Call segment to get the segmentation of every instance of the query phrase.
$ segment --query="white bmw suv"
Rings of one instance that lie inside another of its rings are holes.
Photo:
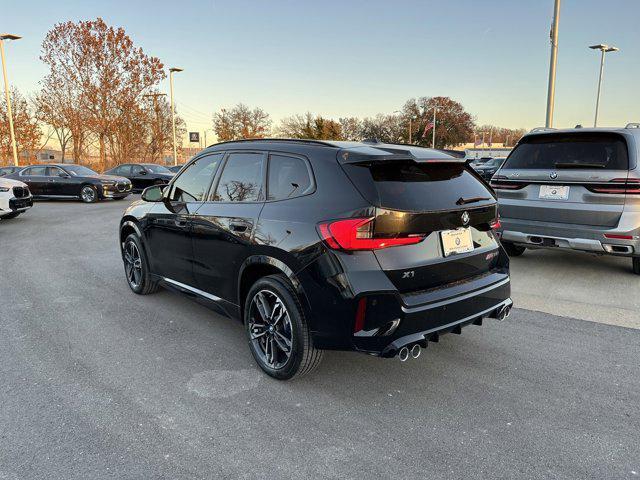
[[[33,199],[28,187],[25,183],[15,180],[0,177],[0,219],[13,219],[33,206]]]

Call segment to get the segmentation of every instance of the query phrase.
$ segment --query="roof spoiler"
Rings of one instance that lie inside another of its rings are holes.
[[[372,163],[383,162],[405,161],[410,160],[420,164],[429,163],[465,163],[464,157],[456,157],[452,156],[446,152],[448,156],[438,157],[420,157],[416,156],[409,150],[396,149],[377,147],[377,149],[386,152],[386,154],[373,155],[366,153],[362,153],[355,150],[343,150],[338,153],[338,161],[342,164]]]
[[[557,129],[550,127],[535,127],[528,132],[531,133],[536,133],[540,132],[553,131],[557,130]]]

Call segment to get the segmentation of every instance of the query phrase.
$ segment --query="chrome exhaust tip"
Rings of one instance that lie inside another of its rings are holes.
[[[498,321],[504,321],[506,318],[508,314],[507,307],[502,307],[499,311],[496,318],[497,318]]]
[[[414,344],[410,351],[411,355],[414,359],[416,359],[420,356],[421,352],[421,348],[419,344]]]
[[[408,360],[409,356],[409,350],[406,346],[401,348],[398,354],[398,357],[402,363]]]
[[[511,312],[511,308],[512,307],[508,306],[506,307],[505,308],[505,319],[509,318]]]

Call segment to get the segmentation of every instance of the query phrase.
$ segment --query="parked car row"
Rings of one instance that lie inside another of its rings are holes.
[[[3,181],[0,188],[0,218],[13,218],[32,206],[34,199],[59,198],[78,199],[86,203],[91,203],[104,199],[119,200],[125,198],[132,192],[139,192],[151,185],[165,184],[173,178],[174,173],[162,165],[152,164],[122,164],[101,174],[87,167],[74,164],[40,164],[25,166],[10,166],[0,167],[0,177]],[[28,193],[25,197],[12,197],[14,186],[19,184],[14,191],[21,192],[21,184]],[[173,167],[180,169],[182,165]]]

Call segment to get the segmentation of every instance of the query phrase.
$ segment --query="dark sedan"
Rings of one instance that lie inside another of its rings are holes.
[[[7,175],[6,178],[11,178],[19,180],[27,184],[34,198],[74,198],[79,199],[86,203],[93,203],[100,199],[122,199],[130,194],[132,187],[131,183],[128,179],[111,175],[102,175],[85,166],[70,164],[42,164],[23,167],[18,172]]]
[[[103,173],[111,175],[115,175],[127,178],[131,181],[134,191],[141,191],[150,186],[168,183],[173,177],[174,173],[164,166],[156,164],[148,163],[141,164],[133,163],[131,164],[122,164]]]
[[[17,172],[23,168],[24,167],[14,166],[6,166],[4,167],[0,167],[0,177],[9,175]]]
[[[178,165],[174,165],[167,167],[171,172],[175,174],[179,172],[180,170],[184,165],[185,164],[180,164]]]
[[[472,163],[471,165],[474,169],[481,177],[487,181],[490,181],[492,177],[501,166],[506,159],[504,158],[491,158],[481,163],[477,164]]]

